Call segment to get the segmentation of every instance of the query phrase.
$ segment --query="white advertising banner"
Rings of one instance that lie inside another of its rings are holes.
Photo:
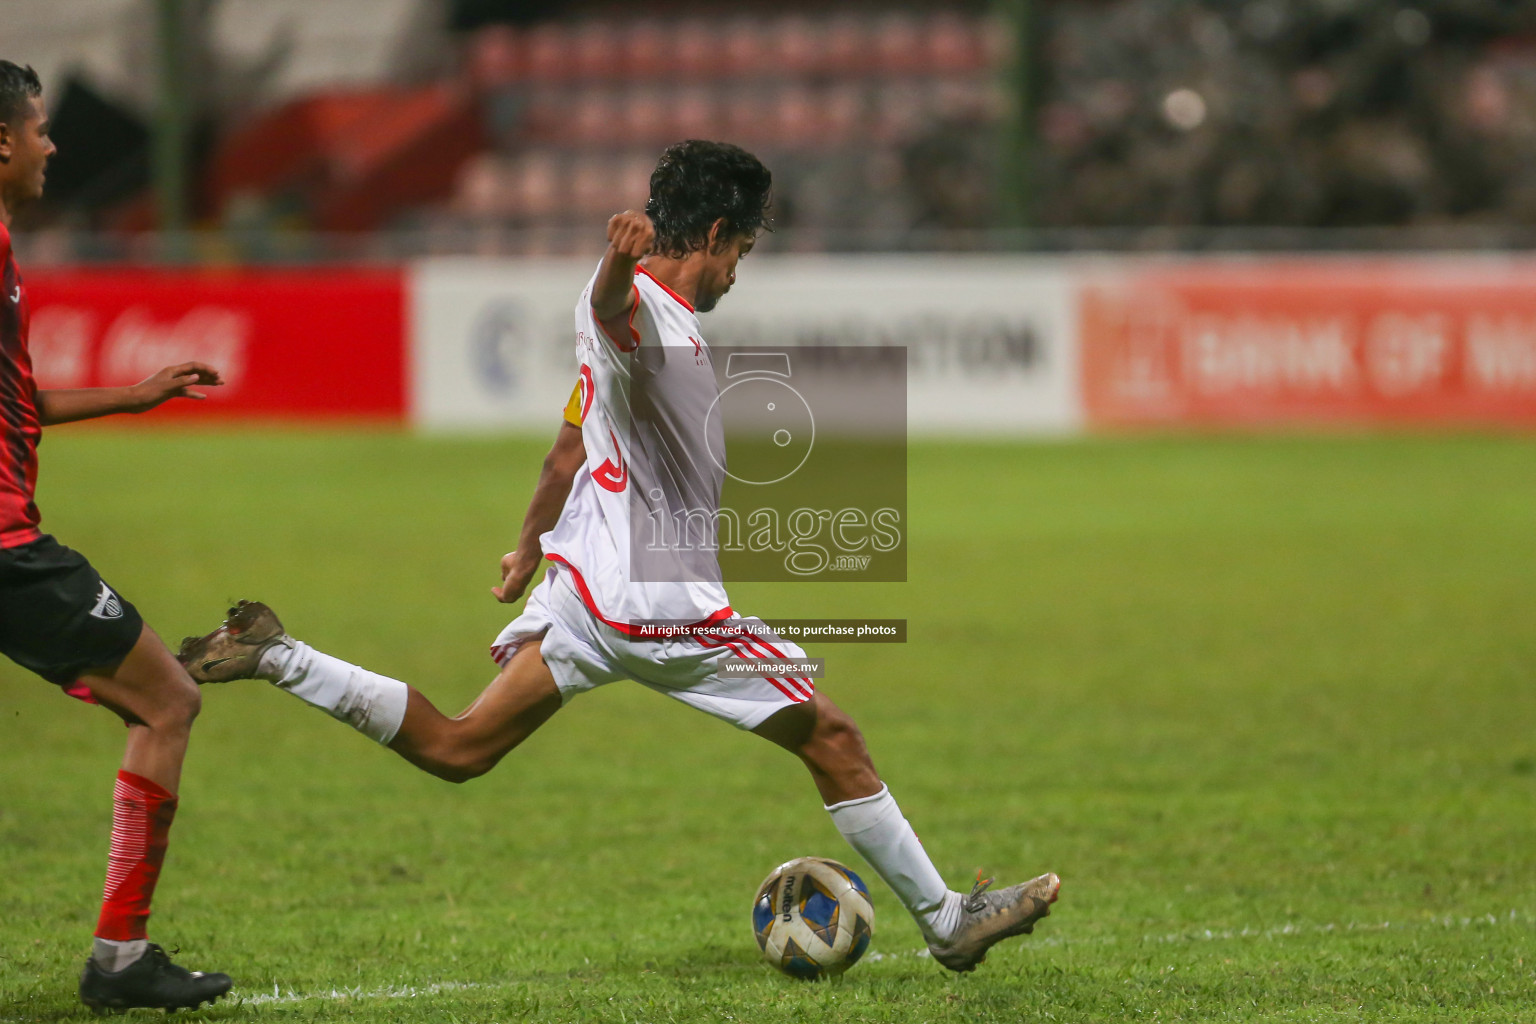
[[[754,255],[741,263],[737,283],[715,311],[700,316],[709,343],[736,346],[904,346],[908,354],[908,424],[911,434],[951,433],[1012,435],[1068,432],[1080,428],[1082,418],[1076,349],[1077,307],[1071,272],[1059,263],[1043,259],[954,256],[809,257]],[[575,379],[573,307],[597,261],[541,260],[500,261],[456,258],[422,261],[411,270],[413,363],[411,405],[413,423],[427,430],[524,429],[553,432]]]
[[[431,430],[512,429],[546,431],[552,438],[578,372],[574,354],[574,306],[595,265],[567,260],[490,260],[470,258],[443,258],[417,262],[409,271],[411,351],[410,416],[416,427]]]

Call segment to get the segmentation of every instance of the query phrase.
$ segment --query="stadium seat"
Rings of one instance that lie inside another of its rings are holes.
[[[596,19],[580,22],[573,28],[571,42],[571,56],[573,76],[585,82],[604,82],[622,77],[625,65],[625,37],[621,26],[609,20]]]
[[[925,69],[934,74],[948,74],[973,73],[986,70],[986,50],[981,40],[979,24],[973,19],[966,19],[953,12],[941,11],[930,17],[923,37],[926,43]]]
[[[615,141],[615,129],[620,123],[621,106],[618,96],[603,87],[589,87],[577,92],[571,119],[557,139],[580,146],[595,147],[611,146]]]
[[[868,19],[849,15],[836,15],[821,26],[822,59],[826,67],[832,69],[840,76],[856,76],[869,73],[872,68],[872,52]]]
[[[622,31],[624,61],[623,65],[625,77],[645,81],[668,78],[673,72],[672,62],[674,41],[668,26],[652,19],[641,19],[625,25]]]
[[[673,42],[673,72],[677,78],[684,81],[709,79],[730,73],[730,68],[723,63],[723,38],[713,21],[691,18],[675,24]]]
[[[774,116],[773,97],[759,87],[738,87],[729,94],[724,107],[723,126],[726,136],[749,148],[772,140],[774,136],[773,120]]]
[[[551,151],[537,150],[522,155],[511,165],[507,188],[506,206],[510,214],[522,220],[535,221],[549,218],[565,210],[568,205],[565,171],[560,161]]]
[[[525,73],[524,64],[523,39],[512,26],[494,25],[482,29],[471,36],[465,48],[464,62],[467,75],[474,88],[484,90],[492,90],[518,81]]]
[[[570,41],[565,27],[558,23],[546,23],[534,27],[526,36],[526,74],[529,81],[536,84],[562,83],[576,76]]]
[[[649,181],[656,162],[655,152],[643,151],[628,154],[620,163],[618,175],[618,199],[614,207],[614,212],[626,209],[643,209],[649,195]]]
[[[928,70],[928,53],[923,28],[914,16],[904,13],[893,13],[881,17],[875,25],[873,36],[874,66],[879,73],[894,76],[903,76],[922,73]]]
[[[802,76],[830,70],[830,65],[824,58],[822,26],[804,16],[794,15],[773,21],[769,42],[775,73],[787,77]]]
[[[720,34],[721,77],[729,79],[753,78],[775,71],[774,54],[764,43],[767,27],[761,19],[748,16],[734,17],[725,25]]]
[[[813,148],[822,138],[822,121],[820,107],[811,91],[803,86],[793,85],[778,91],[773,108],[773,142],[782,147],[792,149]]]
[[[821,103],[822,128],[825,142],[836,145],[867,136],[869,106],[866,93],[862,85],[856,82],[843,82],[831,86],[826,92]]]
[[[501,158],[493,154],[479,154],[465,164],[458,175],[450,205],[452,209],[469,217],[501,217],[509,214],[505,184],[505,168]]]
[[[577,158],[570,170],[569,211],[576,220],[595,221],[613,213],[619,189],[617,176],[614,172],[611,160],[605,156],[588,155]]]
[[[654,145],[667,138],[669,122],[666,98],[652,86],[631,89],[622,99],[621,132],[614,138],[614,142],[629,145]]]
[[[668,133],[672,138],[714,138],[720,134],[720,116],[712,89],[702,86],[690,86],[678,90],[670,106],[670,125]]]

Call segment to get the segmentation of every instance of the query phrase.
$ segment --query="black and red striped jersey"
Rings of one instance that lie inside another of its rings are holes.
[[[3,293],[0,297],[0,548],[14,547],[40,539],[40,515],[34,500],[37,472],[37,448],[41,431],[36,405],[36,388],[28,346],[30,315],[24,286],[12,253],[11,235],[5,225],[0,224],[0,266],[3,270]]]

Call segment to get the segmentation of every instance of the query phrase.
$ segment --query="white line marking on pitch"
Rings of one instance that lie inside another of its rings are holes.
[[[1030,940],[1028,944],[1046,946],[1195,943],[1247,939],[1281,939],[1296,936],[1438,929],[1451,930],[1533,924],[1536,920],[1513,909],[1504,916],[1489,914],[1473,917],[1444,916],[1420,922],[1292,924],[1269,928],[1203,929],[1124,939],[1113,936],[1044,936]],[[309,992],[282,991],[275,982],[270,993],[236,993],[216,1006],[256,1006],[301,1004],[314,1001],[381,1000],[405,1001],[456,992],[497,992],[528,984],[524,982],[442,982],[419,985],[398,985],[368,989],[360,987]],[[930,956],[927,949],[893,953],[870,952],[864,959],[870,962]],[[26,1024],[36,1018],[0,1017],[0,1024]]]
[[[1527,923],[1530,919],[1511,909],[1505,917],[1489,914],[1478,917],[1445,917],[1407,924],[1386,922],[1363,923],[1288,924],[1272,928],[1208,929],[1158,935],[1145,935],[1133,940],[1123,940],[1113,936],[1083,937],[1044,936],[1029,940],[1029,944],[1050,946],[1201,942],[1256,938],[1273,939],[1316,934],[1379,932],[1391,930],[1458,929]],[[445,992],[464,991],[497,991],[514,987],[507,983],[448,982],[421,986],[403,986],[366,990],[360,988],[311,993],[279,992],[275,984],[272,993],[239,997],[239,1001],[252,1005],[289,1004],[320,1000],[364,999],[413,999]],[[925,949],[893,953],[870,952],[864,959],[871,962],[904,958],[926,958],[930,953]]]
[[[442,982],[417,986],[405,985],[374,989],[353,988],[343,989],[333,988],[327,992],[298,993],[293,991],[281,992],[275,982],[272,992],[248,995],[240,994],[231,999],[231,1003],[250,1005],[268,1005],[291,1004],[322,1000],[370,999],[409,1000],[450,992],[473,991],[495,991],[513,987],[507,983]]]

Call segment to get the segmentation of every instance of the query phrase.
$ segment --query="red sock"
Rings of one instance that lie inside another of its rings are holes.
[[[102,909],[96,932],[98,938],[125,941],[145,938],[151,900],[168,844],[168,835],[177,805],[177,797],[149,779],[120,769],[114,791],[114,812],[109,862]]]

